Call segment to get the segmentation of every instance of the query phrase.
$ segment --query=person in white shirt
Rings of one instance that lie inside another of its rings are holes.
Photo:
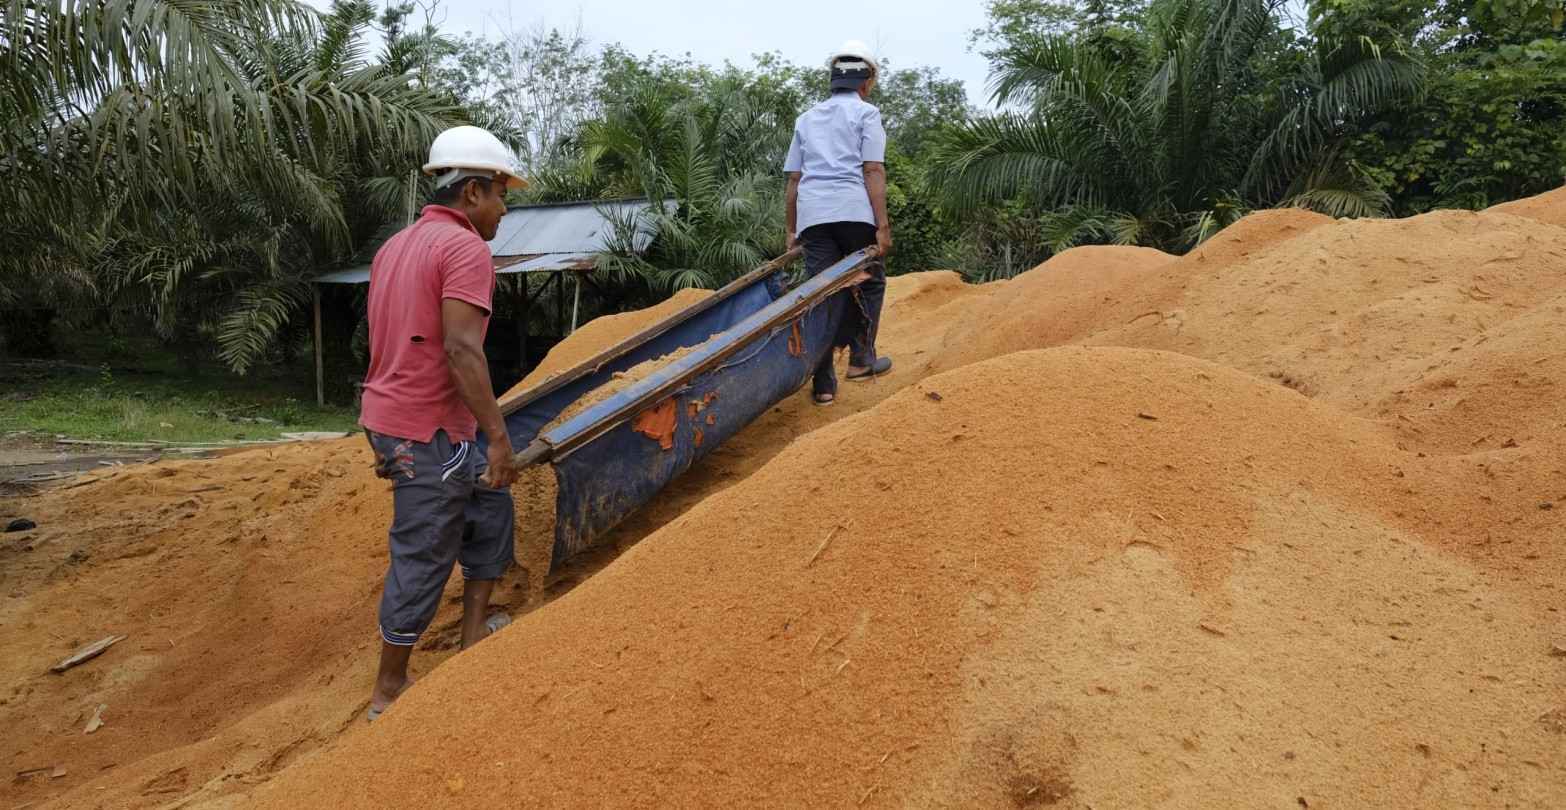
[[[788,180],[785,210],[786,243],[790,249],[799,243],[804,249],[807,274],[813,276],[851,254],[874,244],[878,249],[876,260],[853,287],[853,302],[846,309],[836,345],[849,345],[850,355],[845,378],[851,381],[865,381],[891,370],[892,360],[876,355],[875,342],[886,287],[884,258],[892,248],[886,198],[885,150],[886,135],[878,108],[866,102],[878,79],[877,61],[865,43],[850,39],[829,61],[831,96],[799,116],[784,167]],[[838,384],[830,351],[815,371],[812,387],[813,401],[820,406],[833,404]]]

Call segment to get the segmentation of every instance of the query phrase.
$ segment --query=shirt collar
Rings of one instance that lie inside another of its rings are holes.
[[[425,205],[421,212],[421,219],[429,218],[431,221],[442,220],[457,224],[476,234],[479,234],[465,213],[439,204]]]

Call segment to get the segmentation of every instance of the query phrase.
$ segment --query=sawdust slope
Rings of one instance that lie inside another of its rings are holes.
[[[1330,218],[1296,208],[1255,212],[1216,235],[1194,253],[1178,258],[1149,248],[1092,246],[1068,250],[1009,281],[985,285],[986,297],[949,328],[950,344],[932,369],[947,370],[1014,351],[1072,344],[1126,322],[1157,316],[1168,300],[1202,277],[1246,260],[1252,255],[1332,222]]]
[[[867,410],[894,393],[922,379],[950,341],[946,330],[966,311],[987,298],[990,287],[965,284],[955,272],[932,271],[889,278],[878,345],[881,352],[894,358],[894,368],[887,374],[866,383],[841,383],[834,407],[818,408],[810,402],[808,386],[762,415],[661,491],[658,497],[638,510],[602,538],[602,545],[552,577],[548,592],[553,595],[584,580],[643,538],[672,521],[709,496],[745,479],[795,440],[837,420]],[[839,350],[836,359],[840,381],[845,373],[846,351]]]
[[[117,807],[157,805],[204,788],[217,795],[249,786],[330,739],[360,716],[378,648],[374,627],[390,514],[387,484],[373,476],[362,437],[338,442],[290,445],[207,461],[168,462],[98,473],[91,484],[27,502],[28,513],[41,525],[33,552],[6,546],[3,562],[5,597],[0,609],[0,680],[5,689],[0,709],[7,753],[18,770],[65,764],[66,778],[36,777],[0,788],[21,803],[56,796],[69,807]],[[415,664],[424,670],[448,655],[455,645],[456,605],[445,605]],[[48,669],[84,643],[116,633],[129,638],[95,660],[57,676]],[[88,715],[101,703],[108,703],[105,726],[91,735],[81,733]],[[503,605],[512,591],[509,581],[498,590]]]
[[[362,713],[378,647],[373,629],[391,510],[386,483],[373,477],[363,439],[290,446],[198,462],[165,462],[89,475],[96,483],[10,504],[40,523],[40,529],[0,549],[0,648],[18,651],[0,661],[0,719],[17,772],[65,764],[66,778],[36,777],[0,787],[0,795],[70,807],[154,806],[182,797],[221,801],[337,739]],[[497,608],[519,614],[568,592],[618,553],[705,497],[751,473],[795,437],[879,401],[918,374],[921,356],[932,356],[940,338],[917,324],[933,314],[945,318],[982,294],[950,272],[891,280],[883,342],[901,360],[896,372],[872,384],[845,386],[838,409],[820,409],[790,400],[737,436],[610,536],[605,549],[546,578],[538,575],[547,547],[521,542],[519,562],[497,593]],[[690,290],[657,308],[594,320],[560,343],[532,380],[577,363],[706,294]],[[434,668],[454,652],[458,605],[449,597],[414,662],[416,674]],[[552,521],[553,485],[516,488],[521,530]],[[47,670],[86,642],[121,632],[131,637],[108,654],[61,677]],[[98,703],[108,702],[107,725],[89,737],[80,730]]]
[[[1066,251],[1040,266],[1011,279],[983,285],[984,297],[946,329],[945,347],[931,363],[935,370],[947,370],[1021,350],[1071,344],[1098,330],[1106,309],[1158,277],[1157,273],[1176,258],[1151,248],[1090,246]]]
[[[1517,488],[1478,469],[1397,450],[1391,433],[1253,377],[1175,354],[1071,348],[1014,354],[931,378],[870,410],[804,437],[747,480],[705,501],[573,592],[424,679],[384,719],[253,793],[256,807],[525,804],[565,806],[771,805],[1278,806],[1294,804],[1559,806],[1566,798],[1566,764],[1558,712],[1566,676],[1548,654],[1559,616],[1492,581],[1467,553],[1472,521],[1530,536],[1554,526]],[[1512,449],[1489,457],[1524,465],[1534,487],[1553,460]],[[1538,545],[1544,568],[1566,562],[1551,544]],[[874,497],[844,497],[862,484]]]
[[[1566,199],[1545,195],[1532,201],[1533,221],[1499,213],[1439,215],[1389,223],[1336,222],[1299,211],[1255,213],[1182,260],[1125,247],[1071,251],[1012,282],[973,287],[945,272],[892,278],[880,344],[898,365],[875,383],[842,386],[837,408],[813,408],[804,394],[792,397],[725,444],[612,534],[605,549],[552,576],[540,598],[536,583],[507,580],[499,603],[515,613],[564,594],[649,534],[751,475],[801,437],[873,406],[931,373],[1038,345],[1101,343],[1170,349],[1214,359],[1377,423],[1417,460],[1390,472],[1406,499],[1393,514],[1408,533],[1462,557],[1508,598],[1556,610],[1560,527],[1540,505],[1566,503],[1560,436],[1561,229],[1541,225]],[[116,470],[102,483],[38,499],[27,506],[50,540],[37,551],[0,548],[6,600],[0,607],[0,648],[22,651],[0,664],[6,687],[0,714],[18,770],[65,762],[71,775],[0,787],[20,803],[58,796],[57,806],[149,806],[185,796],[232,798],[354,728],[374,658],[374,615],[390,510],[383,483],[372,479],[361,440],[280,450],[272,467],[246,454],[218,461]],[[555,349],[540,375],[557,372],[663,316],[645,311],[589,323]],[[132,638],[99,660],[59,677],[46,669],[85,641],[127,631]],[[415,667],[426,670],[448,656],[456,607],[449,599]],[[1011,393],[1028,406],[1061,407],[1044,397],[1082,397],[1079,388],[1022,386]],[[79,728],[97,702],[109,702],[108,726],[88,738]],[[864,497],[864,485],[834,485],[833,498],[849,504]],[[1008,489],[985,468],[970,474],[991,490]],[[793,502],[782,490],[743,515]],[[1061,430],[1041,415],[1033,430]],[[217,481],[224,490],[193,493]]]

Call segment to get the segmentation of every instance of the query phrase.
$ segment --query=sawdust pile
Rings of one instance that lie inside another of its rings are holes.
[[[494,802],[521,795],[556,804],[876,804],[1138,806],[1170,800],[1201,806],[1332,803],[1555,806],[1566,800],[1560,643],[1560,536],[1559,341],[1547,340],[1566,281],[1566,229],[1501,213],[1441,213],[1399,222],[1335,222],[1302,211],[1253,215],[1198,253],[1178,259],[1133,249],[1075,250],[965,306],[951,322],[921,324],[945,336],[929,366],[951,370],[905,387],[874,409],[804,436],[743,482],[704,500],[589,581],[473,655],[435,672],[378,725],[257,795],[262,806],[284,806],[318,790],[351,807],[409,795],[429,804]],[[1451,379],[1512,382],[1496,414],[1451,397],[1411,413],[1397,403]],[[413,774],[391,795],[376,782],[382,771]],[[477,740],[467,756],[438,748],[448,739]],[[1496,421],[1524,437],[1494,438]],[[1537,373],[1505,376],[1526,361]]]
[[[526,617],[470,652],[453,658],[459,606],[449,598],[413,665],[423,679],[375,726],[364,725],[390,496],[370,472],[362,439],[102,473],[100,482],[27,502],[45,544],[0,548],[1,725],[18,770],[68,763],[67,777],[32,776],[8,786],[16,800],[59,807],[226,806],[243,796],[262,806],[550,805],[1381,806],[1566,806],[1566,639],[1563,595],[1566,428],[1566,196],[1558,192],[1481,213],[1443,212],[1401,221],[1336,221],[1297,210],[1254,213],[1185,258],[1130,248],[1075,249],[1012,281],[975,287],[946,272],[892,278],[879,345],[898,365],[876,382],[843,386],[835,408],[814,408],[801,392],[732,438],[609,537],[607,550],[539,584],[514,575],[498,589],[498,608]],[[561,345],[527,387],[663,317],[651,311],[590,323]],[[46,670],[81,644],[118,632],[131,637],[95,661],[59,676]],[[85,717],[106,701],[105,728],[84,736]]]
[[[676,362],[700,348],[703,344],[682,348],[660,357],[642,362],[622,372],[614,372],[608,381],[585,394],[565,409],[539,432],[542,435],[567,422],[599,403],[641,381],[664,367]]]
[[[345,729],[364,703],[362,682],[341,675],[373,669],[378,642],[372,634],[390,517],[388,486],[371,472],[368,446],[360,438],[251,451],[209,461],[166,462],[97,473],[84,486],[3,506],[37,516],[32,552],[9,542],[0,551],[0,650],[0,720],[7,759],[17,771],[64,764],[69,774],[5,782],[9,807],[65,793],[58,806],[154,806],[190,793],[223,774],[237,787],[266,777]],[[119,633],[129,638],[92,662],[57,676],[48,668],[82,645]],[[447,605],[427,639],[425,656],[443,658],[456,643],[456,613]],[[89,714],[106,702],[105,725],[90,735],[82,733]]]
[[[747,480],[704,502],[574,591],[495,639],[484,653],[458,658],[430,675],[378,723],[256,795],[262,808],[313,800],[344,807],[500,804],[522,795],[543,805],[858,804],[1144,806],[1174,795],[1190,806],[1254,806],[1353,800],[1369,806],[1464,805],[1495,799],[1540,808],[1566,800],[1562,737],[1551,721],[1566,675],[1548,653],[1559,623],[1540,602],[1492,584],[1463,554],[1469,531],[1522,516],[1536,533],[1558,522],[1536,508],[1539,490],[1520,493],[1477,466],[1401,452],[1387,432],[1252,376],[1180,355],[1133,350],[1069,348],[1009,355],[931,378],[864,414],[808,435]],[[1516,469],[1528,463],[1500,454],[1484,461]],[[1528,546],[1563,561],[1545,542]]]

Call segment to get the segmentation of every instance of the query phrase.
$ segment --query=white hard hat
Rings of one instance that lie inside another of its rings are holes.
[[[448,129],[439,134],[431,145],[429,162],[422,167],[426,173],[438,176],[437,188],[465,176],[505,175],[507,189],[523,189],[529,185],[517,172],[514,155],[495,135],[480,127],[465,125]]]
[[[878,65],[872,48],[860,40],[850,39],[843,44],[827,61],[827,66],[830,70],[840,60],[864,61],[872,71],[879,73]]]

